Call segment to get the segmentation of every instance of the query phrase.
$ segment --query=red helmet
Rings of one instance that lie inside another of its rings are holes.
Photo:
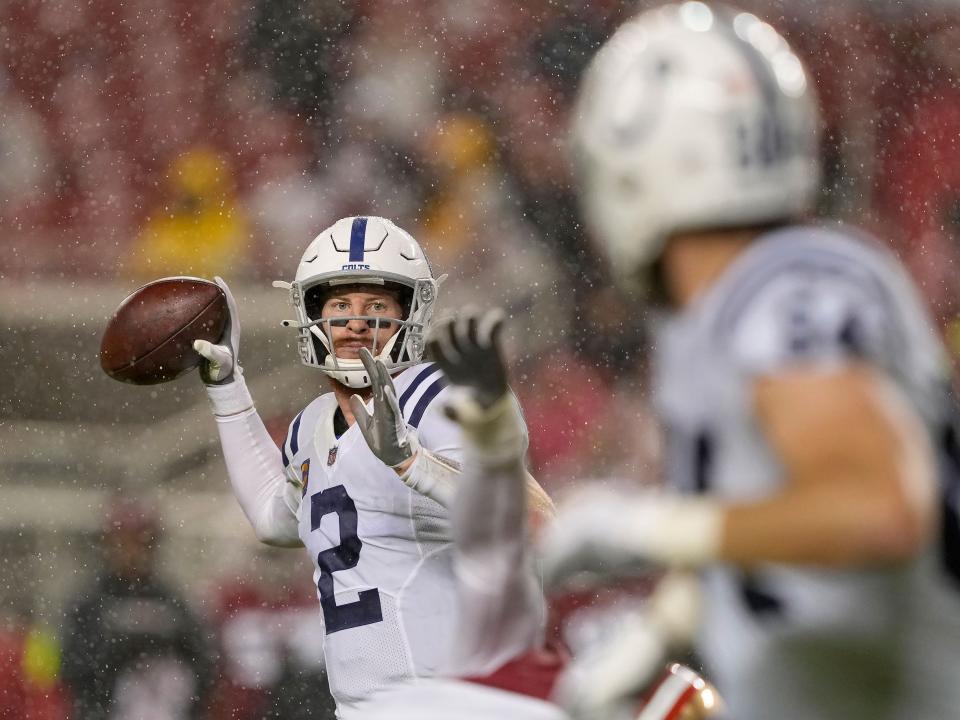
[[[698,674],[689,668],[673,662],[646,693],[642,707],[636,716],[636,720],[704,720],[708,718],[719,718],[724,708],[722,700],[714,687]]]

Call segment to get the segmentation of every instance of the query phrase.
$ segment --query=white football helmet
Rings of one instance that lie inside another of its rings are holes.
[[[699,1],[664,6],[641,14],[625,23],[597,53],[584,77],[574,112],[573,143],[587,222],[604,245],[614,273],[626,283],[644,280],[642,272],[657,260],[669,235],[678,232],[750,227],[792,218],[812,208],[819,186],[819,114],[803,65],[782,37],[772,27],[751,14]]]
[[[306,249],[292,283],[277,281],[273,286],[289,289],[291,302],[297,313],[297,321],[284,321],[283,325],[295,327],[299,334],[299,353],[304,364],[321,370],[336,381],[353,388],[369,387],[370,381],[360,359],[339,359],[331,349],[331,324],[359,318],[365,320],[372,326],[394,322],[401,327],[380,349],[374,345],[370,352],[384,362],[391,373],[421,362],[423,352],[425,334],[432,315],[439,285],[421,247],[412,236],[387,219],[372,216],[343,218],[319,234]],[[351,316],[323,320],[320,316],[323,297],[333,286],[362,285],[383,285],[400,291],[404,317],[398,321],[390,321],[381,317]]]

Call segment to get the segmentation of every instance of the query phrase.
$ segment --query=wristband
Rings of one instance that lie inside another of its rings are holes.
[[[227,417],[239,414],[254,407],[254,403],[241,373],[235,371],[233,381],[223,385],[206,385],[206,391],[211,403],[214,415],[218,417]]]
[[[460,470],[456,463],[433,453],[422,447],[418,448],[414,462],[399,478],[411,489],[435,501],[446,508],[451,507],[455,496],[460,474]]]

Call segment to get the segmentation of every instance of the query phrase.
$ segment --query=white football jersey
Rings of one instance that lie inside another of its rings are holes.
[[[774,231],[757,240],[689,310],[666,322],[658,333],[656,398],[667,432],[667,463],[670,482],[686,492],[707,492],[729,501],[753,501],[776,492],[782,483],[782,468],[753,413],[751,387],[755,377],[796,367],[835,368],[852,361],[866,361],[896,383],[928,425],[933,442],[945,450],[943,537],[916,561],[898,568],[850,571],[767,565],[749,573],[720,566],[706,572],[708,599],[700,649],[710,674],[737,720],[922,719],[957,717],[960,709],[960,541],[957,523],[957,462],[947,359],[922,301],[900,264],[870,241],[838,229],[795,227]]]
[[[303,496],[298,515],[300,537],[315,563],[314,577],[325,625],[324,653],[331,690],[342,718],[352,718],[362,700],[400,680],[434,675],[439,669],[448,650],[454,624],[456,590],[452,564],[451,532],[445,508],[406,487],[395,472],[372,454],[356,424],[337,438],[333,430],[337,399],[330,392],[315,399],[292,422],[282,453],[289,480],[302,486]],[[459,463],[462,454],[460,428],[442,414],[445,380],[435,364],[422,364],[405,370],[393,379],[406,423],[417,429],[420,444],[436,453]]]

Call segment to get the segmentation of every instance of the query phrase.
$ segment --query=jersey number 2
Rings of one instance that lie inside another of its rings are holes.
[[[319,552],[316,560],[321,573],[317,583],[325,624],[326,634],[379,622],[383,619],[378,588],[360,591],[357,601],[336,605],[333,577],[333,572],[354,568],[358,563],[363,544],[357,534],[357,513],[355,504],[341,484],[314,494],[311,498],[311,530],[315,531],[320,527],[321,519],[328,514],[336,514],[339,522],[340,545]]]

